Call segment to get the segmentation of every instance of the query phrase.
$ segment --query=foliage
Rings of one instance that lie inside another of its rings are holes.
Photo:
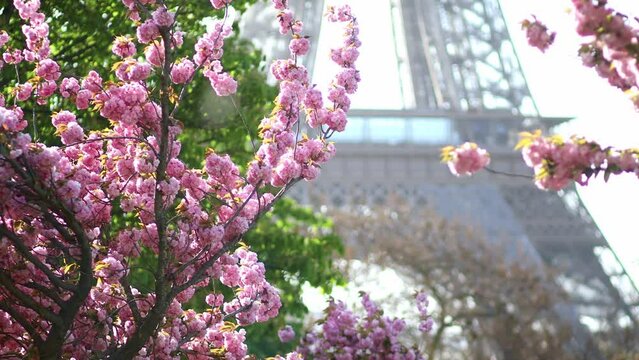
[[[218,99],[204,95],[209,93],[206,82],[200,77],[194,78],[180,107],[177,116],[187,127],[181,138],[184,142],[184,157],[191,165],[199,160],[197,155],[208,146],[230,154],[241,163],[248,161],[253,150],[248,145],[249,131],[253,137],[257,136],[256,128],[260,118],[269,112],[276,89],[266,84],[263,68],[263,55],[249,41],[240,39],[238,30],[235,25],[235,34],[225,42],[226,69],[240,82],[234,101],[239,109],[234,107],[230,98]],[[50,32],[58,35],[50,39],[52,58],[65,65],[62,70],[63,76],[82,77],[93,69],[102,74],[109,74],[108,80],[117,81],[115,74],[109,73],[111,64],[119,60],[115,54],[94,50],[110,48],[114,37],[135,31],[135,27],[127,18],[128,10],[117,0],[98,1],[90,0],[82,2],[63,0],[42,3],[42,12],[55,15],[48,17]],[[198,37],[206,31],[206,24],[202,19],[224,17],[223,9],[213,9],[205,2],[184,2],[180,8],[188,20],[180,23],[180,29],[191,36],[185,37],[183,46],[175,56],[180,58],[193,48]],[[22,25],[15,6],[8,2],[0,8],[0,28],[12,34],[19,34]],[[84,112],[80,121],[87,129],[102,129],[106,123],[97,113]],[[68,100],[53,99],[50,108],[36,107],[35,111],[46,116],[55,108],[63,107],[68,108],[72,107]],[[2,71],[0,75],[0,84],[3,88],[15,80],[16,74],[12,71]],[[234,7],[240,13],[257,0],[241,0],[232,2]],[[49,126],[40,126],[39,135],[49,142],[55,139]],[[17,47],[25,40],[20,36],[13,36],[6,47]],[[31,105],[26,103],[25,112],[31,112]],[[20,70],[26,70],[25,64],[18,64]],[[204,109],[204,102],[213,103]],[[240,113],[246,123],[240,117]]]

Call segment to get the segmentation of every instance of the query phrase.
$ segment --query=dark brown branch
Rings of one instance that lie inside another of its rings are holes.
[[[154,208],[155,221],[158,237],[158,260],[155,274],[155,287],[156,303],[124,346],[115,352],[111,358],[124,359],[130,359],[134,357],[146,342],[149,337],[155,332],[168,307],[171,297],[167,296],[166,271],[169,262],[166,215],[163,203],[163,196],[159,186],[155,189]],[[156,170],[156,184],[161,184],[166,178],[166,170],[170,155],[169,133],[170,121],[170,101],[169,97],[170,75],[172,61],[171,44],[172,39],[169,28],[164,27],[159,28],[164,45],[164,62],[160,79],[160,103],[162,112],[160,124],[158,166]],[[137,7],[149,16],[149,11],[139,0],[135,0]]]
[[[30,296],[26,294],[14,285],[13,281],[6,275],[5,271],[0,271],[0,285],[11,295],[16,298],[20,305],[24,307],[32,310],[51,323],[60,325],[62,323],[62,319],[57,315],[40,304],[39,304]]]
[[[139,326],[142,322],[142,317],[137,306],[136,300],[132,293],[131,286],[126,277],[127,276],[123,276],[120,280],[120,284],[121,284],[127,297],[127,302],[132,312],[136,325]]]
[[[509,173],[496,170],[493,169],[488,167],[483,168],[488,172],[493,174],[506,176],[510,177],[523,178],[530,180],[534,180],[534,177],[529,175],[517,174]]]
[[[441,321],[436,333],[433,337],[433,339],[429,347],[428,354],[428,359],[436,359],[435,355],[440,345],[445,331],[447,327],[451,325],[450,323],[446,323],[443,321]],[[442,306],[440,317],[440,319],[445,319],[446,313],[445,306]]]
[[[70,291],[74,291],[77,289],[72,285],[64,282],[47,266],[43,263],[34,255],[30,251],[18,236],[7,228],[3,223],[0,227],[0,235],[8,238],[20,255],[33,264],[37,268],[44,273],[51,282],[56,286],[62,289]]]
[[[202,256],[210,250],[211,246],[209,243],[194,256],[188,261],[183,264],[177,269],[173,273],[175,277],[190,266],[200,260]],[[224,225],[225,229],[236,219],[254,195],[259,195],[257,191],[262,182],[259,182],[255,187],[251,193],[246,199],[234,213],[226,222]],[[229,193],[231,192],[229,189]]]
[[[254,299],[249,303],[239,308],[232,312],[225,315],[224,314],[223,320],[226,320],[232,317],[234,317],[240,313],[241,313],[248,310],[252,307],[254,303],[257,299]]]
[[[16,160],[6,156],[6,147],[0,145],[0,154],[5,155],[5,159],[24,181],[26,186],[34,193],[28,195],[33,197],[36,202],[41,203],[41,212],[46,213],[52,210],[63,220],[75,235],[74,240],[78,243],[80,250],[79,272],[80,276],[77,286],[73,287],[59,279],[51,270],[32,254],[20,239],[4,225],[0,226],[0,233],[8,238],[23,257],[31,262],[46,275],[54,285],[67,290],[72,291],[72,295],[61,308],[48,333],[46,340],[38,346],[39,354],[41,359],[55,359],[60,358],[63,344],[67,334],[81,306],[88,296],[93,284],[93,264],[91,244],[82,226],[77,220],[74,213],[68,209],[55,196],[50,196],[49,192],[38,184],[36,175],[27,164],[21,165]]]
[[[245,207],[254,195],[256,195],[258,189],[261,184],[261,182],[259,182],[255,187],[248,197],[246,199],[235,212],[226,222],[224,225],[225,230],[234,220],[238,218],[241,212]],[[229,193],[231,193],[230,190]]]
[[[148,146],[157,158],[159,155],[151,143],[149,143],[146,139],[132,136],[104,136],[104,137],[89,139],[85,139],[81,141],[61,146],[64,148],[88,143],[104,141],[115,140],[135,140]]]
[[[33,282],[29,282],[21,285],[38,291],[43,295],[55,302],[59,306],[61,307],[65,305],[64,301],[58,294],[55,289],[52,289],[40,284]]]
[[[0,309],[8,314],[17,322],[21,325],[33,340],[36,347],[40,347],[43,343],[43,341],[38,332],[27,319],[18,312],[15,307],[10,306],[7,302],[0,302]]]

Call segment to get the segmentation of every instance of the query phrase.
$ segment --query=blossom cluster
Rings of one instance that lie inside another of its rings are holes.
[[[279,330],[278,331],[278,336],[279,338],[282,343],[287,343],[292,341],[295,337],[295,332],[293,328],[289,325],[287,325]]]
[[[224,39],[228,37],[232,34],[232,30],[231,26],[226,24],[222,21],[216,21],[213,27],[213,31],[207,33],[199,39],[195,47],[196,53],[193,60],[198,67],[202,67],[204,76],[208,78],[213,88],[218,96],[227,96],[236,92],[237,88],[237,83],[228,73],[223,71],[223,67],[220,60],[223,54]],[[194,65],[187,60],[179,67],[190,73]]]
[[[555,32],[549,32],[547,27],[533,16],[533,20],[527,20],[522,21],[522,28],[526,30],[526,34],[527,40],[530,46],[535,47],[544,52],[545,52],[554,41],[556,34]]]
[[[20,0],[15,0],[13,5],[18,11],[19,16],[25,23],[22,27],[22,32],[25,38],[25,45],[23,49],[12,48],[8,46],[10,35],[4,31],[0,31],[0,48],[3,52],[0,61],[0,70],[6,65],[17,65],[21,63],[28,63],[35,64],[35,76],[23,83],[15,84],[13,95],[20,101],[24,101],[34,96],[37,103],[41,105],[46,103],[48,98],[54,94],[57,88],[55,81],[61,76],[60,67],[55,61],[49,58],[50,52],[49,27],[45,20],[45,15],[39,11],[41,1],[37,0],[24,1]],[[4,103],[4,97],[0,96],[0,102]]]
[[[152,0],[122,0],[136,26],[136,37],[117,36],[110,49],[120,60],[112,67],[117,83],[93,70],[81,78],[61,77],[61,67],[49,57],[48,27],[39,0],[13,0],[25,24],[22,28],[26,41],[24,49],[8,48],[9,34],[0,31],[3,63],[32,63],[32,78],[13,85],[11,106],[0,96],[0,297],[0,356],[26,356],[35,345],[43,358],[98,358],[110,353],[113,358],[164,359],[224,357],[237,360],[247,355],[244,326],[276,317],[281,304],[277,291],[265,279],[265,268],[248,246],[239,245],[242,237],[262,214],[298,180],[316,178],[320,165],[332,157],[336,148],[328,140],[333,131],[343,131],[350,98],[359,79],[352,56],[338,61],[343,69],[330,86],[328,98],[333,104],[325,109],[321,92],[309,83],[307,70],[296,61],[308,50],[308,39],[301,35],[302,23],[294,19],[285,1],[274,0],[284,32],[291,32],[291,59],[276,61],[271,68],[281,86],[273,114],[259,125],[262,143],[246,174],[225,154],[207,151],[202,169],[190,169],[179,158],[181,124],[172,116],[180,102],[172,102],[168,95],[178,93],[173,86],[187,86],[198,71],[209,80],[219,97],[235,93],[236,83],[221,65],[223,41],[232,29],[223,19],[214,25],[214,30],[198,38],[192,56],[176,59],[171,57],[184,42],[175,13],[165,3]],[[56,93],[74,103],[75,109],[59,109],[50,119],[63,146],[51,146],[34,140],[28,132],[23,103],[35,98],[37,104],[45,104]],[[143,292],[128,283],[132,261],[145,250],[156,256],[155,290]],[[200,288],[214,282],[232,289],[230,297],[214,291],[206,297],[209,310],[200,313],[180,307]],[[330,12],[329,19],[346,23],[345,53],[359,46],[357,22],[346,6]],[[100,131],[88,132],[82,125],[82,113],[90,106],[112,125]],[[297,136],[298,119],[303,112],[317,114],[318,137]],[[213,8],[227,10],[230,0],[211,0]],[[272,194],[264,189],[270,183],[279,192]],[[121,219],[119,226],[111,226],[116,215]],[[144,57],[138,56],[137,49],[144,47]]]
[[[441,153],[441,158],[442,162],[447,163],[450,170],[455,176],[469,176],[477,172],[487,166],[490,162],[490,156],[487,151],[479,147],[475,143],[467,142],[457,147],[449,146],[442,148]]]
[[[297,62],[297,57],[305,52],[306,45],[299,45],[299,42],[307,39],[301,34],[303,23],[294,19],[294,14],[287,6],[286,1],[273,1],[277,10],[281,34],[291,33],[290,47],[292,58],[287,60],[278,60],[273,63],[270,70],[276,79],[280,81],[280,92],[276,100],[276,107],[270,117],[262,119],[259,135],[262,141],[254,160],[249,164],[247,178],[251,185],[265,184],[280,187],[296,178],[311,180],[319,175],[321,165],[332,158],[335,152],[334,144],[327,140],[336,131],[343,131],[347,122],[346,113],[350,106],[349,96],[356,91],[359,74],[354,65],[355,58],[348,62],[336,61],[342,68],[331,84],[328,97],[333,106],[324,107],[323,93],[314,85],[311,86],[307,69]],[[356,18],[352,15],[349,7],[346,5],[338,9],[329,8],[329,21],[346,22],[345,39],[340,51],[347,49],[355,49],[361,45],[357,37],[359,30]],[[307,122],[310,127],[318,129],[318,136],[314,138],[304,135],[300,141],[296,135],[300,130],[299,118],[304,111],[307,116]]]
[[[634,20],[607,7],[607,1],[572,0],[577,22],[577,34],[589,38],[589,42],[582,44],[579,53],[585,66],[594,68],[601,77],[608,80],[609,84],[629,94],[635,106],[639,109],[639,53],[637,49],[639,45],[639,28],[630,25]]]
[[[560,190],[573,181],[585,186],[591,178],[603,172],[606,180],[611,174],[634,173],[639,176],[639,149],[620,150],[609,147],[604,148],[595,142],[587,140],[581,137],[573,136],[567,140],[557,136],[544,137],[539,130],[533,133],[522,133],[518,148],[522,149],[523,158],[527,165],[534,169],[535,177],[535,183],[540,189]]]
[[[405,320],[385,316],[377,304],[371,300],[367,293],[361,293],[361,302],[366,313],[363,317],[359,317],[355,314],[341,301],[329,300],[329,304],[325,312],[326,316],[319,322],[318,326],[303,337],[300,346],[297,350],[300,354],[320,360],[325,359],[425,359],[416,348],[409,348],[400,343],[400,338],[406,327]],[[425,295],[419,295],[418,304],[420,314],[426,316],[424,304]],[[425,331],[431,330],[420,326]]]
[[[426,333],[431,331],[433,327],[434,323],[432,318],[428,312],[428,308],[429,302],[428,297],[425,292],[418,292],[415,296],[416,305],[418,310],[420,319],[419,326],[419,330]]]

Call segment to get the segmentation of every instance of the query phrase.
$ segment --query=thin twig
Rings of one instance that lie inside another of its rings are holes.
[[[246,130],[248,135],[254,152],[256,152],[257,148],[252,134],[244,116],[235,101],[234,96],[230,96],[231,101],[241,120]]]
[[[512,177],[523,178],[530,180],[534,180],[534,177],[529,175],[517,174],[510,173],[492,169],[488,167],[483,168],[488,172],[494,174]]]

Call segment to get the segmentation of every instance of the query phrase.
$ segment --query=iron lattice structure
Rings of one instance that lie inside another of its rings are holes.
[[[473,112],[494,109],[501,109],[518,113],[537,114],[536,108],[523,75],[500,8],[497,1],[444,0],[438,1],[404,0],[398,4],[401,8],[407,43],[414,45],[407,48],[417,108],[438,109]]]
[[[602,359],[589,331],[579,320],[584,318],[605,319],[610,326],[632,323],[635,329],[639,328],[639,299],[636,287],[614,255],[573,188],[559,193],[541,192],[527,179],[505,177],[484,173],[469,179],[455,179],[439,161],[439,148],[444,145],[474,140],[492,153],[491,168],[505,173],[526,174],[531,172],[512,150],[520,130],[538,127],[545,131],[568,119],[541,117],[529,90],[497,0],[364,0],[389,7],[392,18],[397,70],[400,75],[400,90],[408,105],[400,109],[352,109],[349,114],[349,129],[337,139],[338,154],[315,182],[297,187],[292,194],[300,202],[314,205],[351,206],[384,204],[390,196],[403,198],[413,205],[433,208],[444,216],[478,224],[488,237],[511,239],[518,249],[527,249],[528,256],[541,264],[552,266],[562,271],[558,281],[571,295],[571,303],[558,310],[560,316],[572,324],[574,338],[571,345],[581,358]],[[253,39],[273,57],[286,56],[287,44],[270,24],[273,14],[265,10],[265,5],[257,5],[248,15],[251,26],[244,29],[244,36]],[[311,31],[310,38],[318,39],[323,0],[289,0],[291,5]],[[316,54],[310,54],[305,65],[312,71]],[[603,267],[601,259],[604,253],[613,260]]]

